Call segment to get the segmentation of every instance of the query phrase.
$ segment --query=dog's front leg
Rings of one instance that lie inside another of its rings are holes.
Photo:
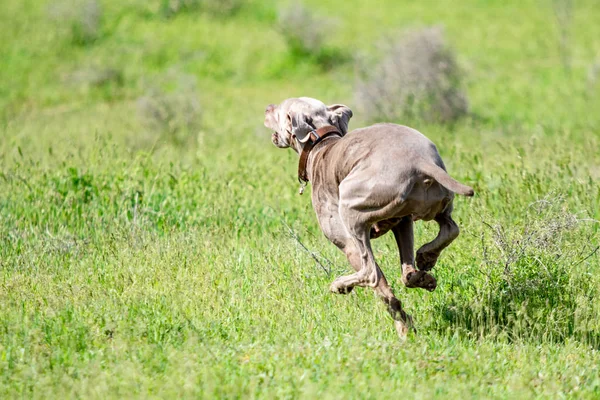
[[[321,204],[317,209],[317,216],[322,230],[327,238],[345,253],[350,264],[358,274],[362,268],[362,260],[361,253],[354,241],[346,229],[339,214],[337,204],[331,203]],[[403,310],[401,302],[395,296],[383,273],[375,263],[379,276],[378,283],[373,289],[386,305],[387,309],[394,321],[395,327],[401,339],[405,339],[409,330],[413,329],[412,318]],[[331,290],[336,293],[347,294],[352,290],[353,286],[344,286],[342,291],[334,284],[340,280],[336,279],[332,285]]]

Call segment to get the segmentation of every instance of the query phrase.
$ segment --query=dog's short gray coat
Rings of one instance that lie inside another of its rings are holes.
[[[392,230],[400,251],[403,282],[408,287],[419,287],[431,290],[436,289],[436,281],[427,271],[432,269],[441,253],[459,234],[458,227],[451,217],[454,193],[471,196],[474,190],[450,178],[435,145],[421,133],[409,127],[392,124],[378,124],[347,133],[349,120],[353,113],[348,107],[339,104],[328,106],[315,99],[303,97],[287,99],[278,106],[268,105],[265,114],[265,126],[273,130],[272,141],[278,147],[291,147],[300,154],[311,131],[327,125],[335,125],[343,136],[330,136],[315,146],[308,157],[307,170],[312,187],[312,203],[322,230],[326,237],[345,253],[356,273],[336,278],[330,289],[336,293],[348,293],[356,286],[372,286],[386,303],[401,337],[405,336],[412,324],[410,316],[405,313],[386,280],[373,255],[370,240]],[[413,220],[435,220],[441,228],[436,238],[418,249],[415,264],[413,230]]]

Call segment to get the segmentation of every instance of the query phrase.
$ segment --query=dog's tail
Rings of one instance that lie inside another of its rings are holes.
[[[418,165],[418,169],[423,173],[430,176],[447,189],[458,194],[464,195],[469,197],[474,195],[474,190],[470,187],[460,183],[452,178],[446,171],[433,163],[424,160]]]

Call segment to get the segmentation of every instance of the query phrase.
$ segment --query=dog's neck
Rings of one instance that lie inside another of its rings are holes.
[[[308,168],[310,159],[312,159],[311,152],[313,156],[318,151],[322,150],[327,139],[331,137],[342,137],[343,135],[336,127],[329,125],[317,129],[309,133],[309,139],[305,144],[304,142],[300,152],[300,157],[298,169],[298,178],[300,182],[307,183],[309,180]]]

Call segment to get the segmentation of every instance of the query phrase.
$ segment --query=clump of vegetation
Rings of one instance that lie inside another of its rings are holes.
[[[243,5],[244,0],[161,0],[159,8],[159,11],[162,16],[168,18],[180,13],[192,11],[198,11],[205,12],[211,15],[222,16],[231,15]]]
[[[243,6],[244,0],[201,0],[201,6],[203,10],[213,15],[230,15],[237,11]]]
[[[569,73],[571,70],[572,61],[571,40],[571,36],[573,21],[573,0],[553,0],[552,3],[556,19],[556,23],[559,33],[559,50],[564,70]]]
[[[434,27],[411,32],[400,40],[386,44],[383,49],[386,55],[377,65],[359,65],[360,81],[356,89],[355,94],[357,104],[368,120],[383,120],[392,121],[407,118],[438,122],[451,122],[467,114],[468,110],[467,96],[462,89],[463,76],[452,50],[446,46],[442,28]]]
[[[284,38],[287,44],[291,54],[294,59],[310,59],[326,69],[331,68],[335,63],[343,62],[347,59],[339,50],[331,48],[325,45],[325,34],[332,31],[333,21],[325,18],[318,17],[300,2],[294,2],[285,7],[281,8],[278,15],[277,29]]]
[[[592,93],[596,87],[597,82],[600,75],[600,57],[598,60],[591,64],[591,65],[588,70],[587,80],[587,84],[588,92]]]
[[[591,236],[587,242],[573,242],[582,235],[578,230],[582,222],[580,218],[566,210],[564,199],[559,196],[549,196],[530,205],[527,209],[521,226],[509,227],[496,223],[484,222],[491,234],[482,236],[482,273],[486,278],[483,285],[464,292],[454,291],[453,305],[444,304],[442,315],[456,327],[460,327],[478,336],[494,335],[515,339],[535,340],[541,338],[552,341],[564,341],[571,336],[596,346],[600,343],[600,325],[595,317],[595,299],[599,293],[588,278],[588,271],[582,270],[582,263],[598,251],[598,244],[594,243]],[[469,291],[468,299],[460,300]]]
[[[152,132],[172,143],[177,145],[184,144],[193,132],[199,129],[201,118],[201,108],[197,92],[195,77],[188,75],[182,75],[178,77],[174,88],[169,91],[153,84],[147,91],[145,95],[137,99],[137,108],[139,117],[143,125]]]
[[[64,0],[51,4],[49,8],[49,15],[57,24],[60,29],[68,29],[71,40],[74,44],[83,46],[91,44],[98,40],[102,34],[102,19],[103,13],[101,3],[97,0]]]
[[[159,6],[159,11],[161,15],[168,18],[173,16],[179,13],[189,11],[198,8],[199,4],[199,0],[162,0]]]
[[[116,68],[104,67],[90,67],[78,69],[64,75],[63,80],[65,84],[92,87],[101,87],[113,84],[120,86],[124,84],[124,79],[122,71]]]
[[[285,38],[292,52],[302,55],[314,54],[320,52],[323,46],[326,22],[325,20],[317,17],[307,8],[301,2],[295,2],[285,7],[280,9],[278,16],[278,29]]]
[[[108,101],[111,101],[119,98],[125,85],[125,79],[122,69],[100,65],[90,65],[83,67],[77,68],[61,74],[61,79],[63,83],[69,90],[73,90],[91,95],[98,95]]]

